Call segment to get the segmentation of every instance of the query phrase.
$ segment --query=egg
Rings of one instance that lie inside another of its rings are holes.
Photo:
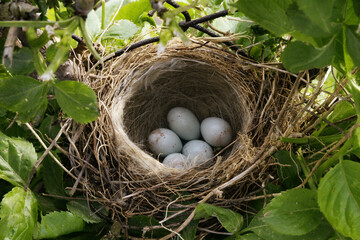
[[[201,140],[191,140],[185,144],[182,150],[182,153],[190,160],[192,165],[195,166],[200,164],[208,160],[214,156],[213,151],[213,150],[210,145],[205,142]]]
[[[179,135],[178,136],[184,140],[189,141],[189,140],[198,139],[200,136],[200,125],[199,121],[195,115],[189,110],[185,108],[181,107],[175,107],[170,110],[167,115],[167,120],[169,124],[169,128]]]
[[[230,124],[226,121],[220,118],[216,117],[211,117],[204,119],[201,123],[201,134],[204,140],[212,146],[215,147],[223,147],[230,143],[232,139],[232,130]]]
[[[172,153],[177,153],[181,152],[182,147],[182,143],[179,137],[174,132],[169,129],[165,128],[158,128],[150,133],[149,138],[148,136],[148,141],[150,149],[154,154],[159,155],[164,157]]]
[[[184,170],[189,168],[189,164],[188,160],[185,155],[184,155],[180,153],[171,153],[173,154],[170,154],[163,160],[163,164],[168,167],[171,168],[179,169],[180,170]]]

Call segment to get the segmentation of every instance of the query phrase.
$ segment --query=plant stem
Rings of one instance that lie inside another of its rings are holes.
[[[316,190],[317,188],[316,184],[314,180],[313,176],[310,176],[309,178],[310,172],[310,171],[304,158],[302,152],[301,147],[298,151],[298,159],[301,167],[306,177],[309,179],[308,182],[309,185],[312,190]]]
[[[105,28],[105,13],[106,15],[105,6],[105,1],[103,0],[101,1],[102,7],[102,14],[101,25],[101,29],[104,30]]]

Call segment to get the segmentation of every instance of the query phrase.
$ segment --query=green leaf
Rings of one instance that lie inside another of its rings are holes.
[[[345,24],[350,25],[358,25],[360,22],[360,2],[357,0],[349,0],[348,2],[347,0],[346,13],[345,20]]]
[[[64,187],[63,182],[63,170],[48,154],[43,161],[42,164],[42,169],[41,169],[43,176],[43,182],[47,193],[54,195],[63,196],[65,195]]]
[[[137,1],[133,1],[129,3],[122,7],[116,16],[115,20],[123,19],[127,19],[137,24],[139,23],[141,15],[145,12],[149,12],[152,8],[149,0],[137,0]]]
[[[281,150],[280,150],[274,154],[274,156],[279,164],[277,167],[277,171],[282,183],[287,187],[285,188],[291,188],[295,187],[301,183],[300,175],[301,173],[301,169],[299,161],[296,155],[292,152]]]
[[[67,206],[67,209],[75,215],[82,218],[85,222],[90,223],[98,223],[103,221],[103,220],[89,209],[89,206],[87,202],[79,200],[80,201],[69,201],[66,206]]]
[[[285,67],[290,71],[296,73],[301,70],[305,70],[318,67],[322,67],[330,64],[332,60],[334,53],[334,41],[330,41],[328,44],[321,48],[316,48],[311,45],[298,41],[290,42],[284,51],[281,59]]]
[[[31,143],[21,139],[10,138],[0,132],[0,178],[5,180],[16,186],[20,186],[24,187],[31,171],[37,159],[37,155],[33,146]]]
[[[194,240],[196,236],[197,229],[199,221],[195,220],[192,220],[180,233],[182,238],[185,240]],[[177,239],[181,239],[179,238],[177,237]]]
[[[159,229],[149,229],[149,227],[156,226],[160,226],[160,224],[155,218],[143,215],[137,215],[129,219],[128,224],[130,226],[129,231],[129,235],[137,237],[142,237],[144,236],[150,238],[160,238],[170,233],[166,230],[161,228]]]
[[[97,37],[97,36],[101,34],[101,21],[99,17],[93,9],[92,11],[90,11],[86,19],[85,25],[87,33],[88,33],[93,41],[95,41]]]
[[[55,116],[54,115],[50,115],[48,116],[47,116],[42,120],[40,125],[39,127],[39,131],[43,134],[52,139],[54,139],[60,130],[60,127]]]
[[[307,18],[309,18],[313,26],[318,26],[320,30],[328,36],[331,36],[335,34],[340,31],[344,18],[343,13],[345,9],[346,4],[346,0],[328,0],[325,5],[322,1],[302,0],[296,0],[299,7],[304,13]],[[314,36],[319,34],[316,32],[310,32],[309,36]]]
[[[348,54],[350,55],[355,65],[359,67],[360,65],[360,35],[357,31],[355,27],[346,27],[346,45]]]
[[[8,110],[19,113],[19,118],[24,121],[28,121],[34,117],[40,111],[44,111],[47,105],[47,100],[46,96],[48,91],[48,84],[44,82],[40,82],[30,77],[24,76],[15,76],[15,77],[3,79],[0,79],[0,107],[6,108]]]
[[[254,233],[261,238],[265,240],[322,240],[328,240],[329,237],[333,235],[334,231],[329,223],[323,220],[318,227],[314,230],[304,235],[298,236],[292,236],[280,233],[275,231],[262,221],[263,213],[259,212],[251,222],[247,228],[241,232],[249,232],[249,231]]]
[[[277,1],[267,0],[238,0],[233,6],[243,13],[248,17],[259,24],[266,29],[278,35],[282,35],[286,33],[290,32],[294,30],[294,28],[290,21],[286,12],[288,8],[292,2],[292,0],[281,0]]]
[[[321,221],[322,216],[317,205],[316,192],[308,189],[293,189],[283,192],[277,196],[268,204],[264,210],[264,216],[263,221],[276,231],[284,234],[297,236],[306,234],[318,227]]]
[[[264,240],[255,234],[253,233],[246,233],[248,234],[240,235],[231,236],[227,238],[224,239],[227,240]]]
[[[97,102],[96,94],[94,92],[90,87],[80,82],[72,81],[62,81],[56,83],[54,87],[56,99],[62,110],[76,121],[83,124],[88,123],[96,119],[98,115]]]
[[[14,75],[27,75],[34,71],[35,69],[33,59],[32,52],[29,48],[25,47],[19,49],[14,51],[12,63],[12,66],[10,67],[7,66],[10,73]]]
[[[22,188],[18,187],[14,187],[10,192],[5,195],[1,202],[0,217],[0,239],[25,240],[32,240],[32,237],[37,220],[38,211],[37,210],[38,206],[37,201],[34,195],[30,190],[26,191]]]
[[[134,35],[139,29],[139,27],[135,24],[132,22],[128,20],[118,20],[120,21],[116,21],[103,36],[103,39],[108,38],[122,39],[125,40],[130,38],[134,36]]]
[[[84,229],[85,224],[83,220],[79,217],[69,212],[60,211],[62,212],[53,212],[46,215],[42,217],[41,222],[37,236],[38,239],[50,238],[54,238],[71,233],[81,231]]]
[[[0,79],[8,78],[12,76],[11,75],[9,71],[1,64],[0,65]],[[2,56],[1,52],[0,50],[0,53]]]
[[[294,25],[294,29],[298,30],[304,34],[308,37],[319,38],[331,37],[333,34],[332,32],[330,33],[322,29],[317,22],[313,22],[299,7],[296,3],[292,3],[287,11],[287,12],[290,22]],[[298,37],[297,35],[294,36]]]
[[[231,210],[211,205],[210,204],[200,203],[196,208],[195,213],[194,220],[197,220],[203,218],[213,217],[217,217],[218,220],[226,230],[232,233],[234,233],[240,231],[244,223],[243,216],[238,213]]]
[[[360,239],[360,180],[359,176],[360,168],[360,163],[346,160],[338,164],[321,179],[318,190],[318,201],[320,209],[333,227],[343,235],[355,239]]]

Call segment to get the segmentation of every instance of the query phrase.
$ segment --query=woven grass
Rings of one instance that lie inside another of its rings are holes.
[[[135,215],[146,215],[156,217],[163,225],[178,231],[185,227],[191,218],[196,202],[205,202],[242,211],[248,210],[243,204],[250,197],[262,190],[273,174],[271,155],[280,147],[287,147],[280,142],[280,136],[290,136],[299,133],[315,119],[306,111],[314,105],[305,105],[305,95],[299,92],[301,82],[309,84],[305,77],[290,74],[275,65],[260,64],[243,59],[221,47],[196,44],[185,46],[174,40],[169,44],[164,53],[158,55],[156,45],[142,47],[127,53],[116,59],[88,73],[83,65],[79,66],[78,79],[91,86],[98,95],[100,115],[96,121],[86,126],[81,126],[74,123],[70,134],[71,143],[69,151],[74,169],[88,198],[102,203],[109,210],[111,220],[126,223],[126,219]],[[200,121],[208,116],[218,116],[228,121],[234,130],[233,142],[221,150],[205,164],[183,171],[165,167],[158,158],[152,154],[147,145],[147,137],[152,130],[161,127],[167,127],[166,114],[174,106],[183,106],[194,112]],[[185,217],[174,223],[169,221],[167,215],[170,211],[174,211]],[[217,230],[219,225],[207,223],[208,229]]]

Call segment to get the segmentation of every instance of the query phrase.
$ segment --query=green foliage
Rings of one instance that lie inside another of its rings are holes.
[[[324,214],[327,219],[335,229],[345,236],[350,237],[353,239],[360,239],[360,183],[359,174],[360,168],[360,164],[352,161],[344,160],[337,165],[324,176],[320,183],[318,191],[318,200],[320,209]]]
[[[228,232],[235,233],[239,231],[242,227],[244,222],[243,217],[243,216],[238,213],[228,209],[226,209],[208,204],[202,203],[200,203],[196,208],[194,219],[195,220],[202,219],[200,218],[216,217],[218,220],[222,225]]]
[[[0,215],[0,239],[27,240],[32,240],[32,234],[34,230],[37,220],[38,213],[37,212],[37,200],[33,193],[30,190],[26,191],[22,188],[18,187],[14,187],[10,192],[5,195],[1,202]]]
[[[325,221],[321,221],[320,225],[314,230],[304,235],[296,236],[284,234],[276,231],[272,229],[269,225],[262,221],[263,217],[263,213],[260,211],[257,215],[251,222],[248,227],[241,232],[251,232],[262,239],[267,240],[309,240],[309,239],[314,240],[328,240],[334,233],[332,227]]]
[[[281,193],[280,195],[276,197],[268,204],[264,210],[264,216],[262,220],[274,230],[283,234],[297,236],[306,234],[318,227],[321,221],[321,214],[317,204],[316,192],[308,189],[292,189]]]
[[[0,178],[5,180],[16,186],[20,186],[25,187],[28,178],[31,170],[37,160],[37,156],[34,148],[32,144],[24,140],[20,139],[7,137],[7,136],[0,132]]]
[[[25,47],[18,49],[14,52],[13,56],[12,65],[10,66],[6,65],[8,68],[8,70],[11,74],[16,75],[25,75],[29,74],[35,70],[34,63],[32,57],[32,53],[30,49],[26,47]]]
[[[322,67],[335,62],[337,67],[343,70],[344,63],[347,57],[343,50],[343,46],[345,46],[354,62],[359,65],[358,43],[360,38],[359,33],[355,31],[359,22],[358,16],[351,7],[354,1],[338,0],[334,0],[328,1],[325,5],[322,1],[300,0],[284,0],[275,2],[268,0],[239,0],[233,5],[239,10],[265,28],[278,36],[282,36],[285,34],[290,34],[298,40],[290,44],[285,50],[282,60],[286,68],[293,72],[318,67]],[[343,29],[346,34],[342,36]]]
[[[42,163],[42,167],[41,172],[42,172],[44,185],[47,193],[58,196],[63,196],[65,195],[63,179],[63,171],[61,167],[48,155],[47,155],[43,161]]]
[[[92,89],[88,86],[82,83],[74,81],[58,81],[54,86],[54,90],[57,101],[60,106],[64,112],[70,116],[76,121],[80,123],[88,123],[96,119],[98,115],[97,102],[97,98],[95,94]]]
[[[84,221],[79,217],[69,212],[53,212],[46,215],[42,217],[40,225],[38,231],[35,235],[37,239],[54,238],[74,232],[82,231],[85,225]]]
[[[0,79],[0,106],[11,111],[19,113],[19,118],[24,121],[28,121],[34,117],[39,112],[44,112],[46,108],[47,102],[46,94],[49,88],[47,82],[40,82],[30,77],[20,75],[10,78]]]
[[[169,234],[169,232],[163,228],[158,228],[152,229],[150,228],[156,226],[160,226],[159,220],[158,222],[155,218],[144,215],[136,215],[128,220],[128,225],[130,226],[129,231],[129,235],[137,237],[159,238]]]
[[[333,40],[326,45],[321,48],[317,48],[311,45],[299,41],[295,41],[290,43],[284,51],[282,58],[283,63],[286,68],[293,72],[299,72],[297,71],[318,67],[322,67],[331,63],[332,58],[334,54],[334,45]]]
[[[276,159],[276,160],[280,165],[277,166],[277,171],[282,183],[288,188],[290,189],[290,188],[298,186],[301,182],[301,178],[300,177],[302,172],[298,158],[294,153],[282,150],[280,150],[273,155]]]
[[[103,220],[90,210],[90,208],[89,203],[86,201],[80,200],[78,201],[69,201],[67,204],[67,208],[70,212],[79,217],[82,218],[85,222],[90,223],[99,223]]]

